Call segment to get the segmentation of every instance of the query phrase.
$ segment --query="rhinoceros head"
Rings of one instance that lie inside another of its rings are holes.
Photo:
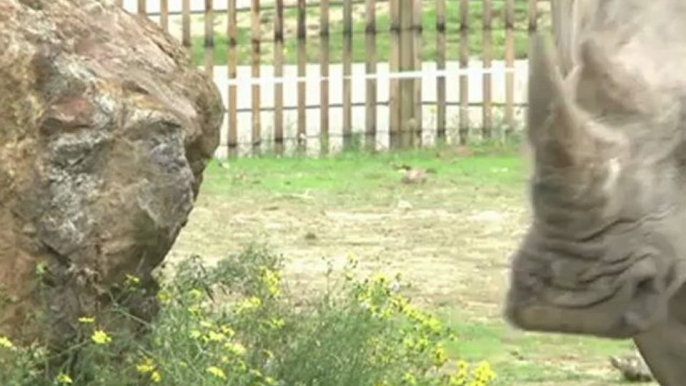
[[[574,50],[577,61],[565,75],[557,57],[542,36],[532,38],[529,87],[528,136],[534,159],[530,188],[532,223],[512,260],[510,282],[505,309],[506,318],[517,327],[528,330],[572,333],[614,338],[633,337],[667,319],[670,299],[685,281],[686,235],[686,108],[686,85],[676,63],[686,64],[684,38],[685,27],[671,24],[655,25],[670,12],[686,14],[684,2],[644,1],[606,1],[588,25],[586,33],[580,33]],[[619,11],[618,3],[632,3],[634,8]]]

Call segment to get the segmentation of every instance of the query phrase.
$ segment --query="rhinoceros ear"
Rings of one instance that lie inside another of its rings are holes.
[[[559,165],[569,165],[578,162],[588,136],[583,126],[585,119],[585,114],[576,106],[574,94],[579,77],[579,68],[573,68],[567,78],[563,80],[554,51],[538,32],[531,39],[531,48],[528,89],[529,107],[527,116],[528,136],[536,151],[547,162]]]

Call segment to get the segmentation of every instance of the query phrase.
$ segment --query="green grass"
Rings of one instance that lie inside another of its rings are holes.
[[[501,321],[475,322],[458,317],[453,313],[446,313],[443,317],[456,332],[458,337],[457,341],[448,345],[447,349],[451,356],[463,358],[469,361],[477,361],[487,358],[498,372],[498,379],[495,385],[516,385],[543,382],[551,385],[561,382],[578,381],[581,385],[591,381],[607,380],[607,374],[602,374],[602,369],[607,367],[609,356],[627,354],[632,348],[631,342],[558,334],[526,333],[514,330]],[[594,368],[600,372],[585,371],[581,368]],[[618,373],[616,379],[620,385],[620,378]]]
[[[303,157],[277,157],[268,155],[255,158],[240,158],[232,160],[222,167],[216,160],[208,166],[202,189],[204,194],[233,196],[242,195],[251,196],[307,194],[314,196],[316,201],[327,205],[343,203],[349,205],[361,202],[377,202],[386,201],[397,194],[398,189],[413,190],[412,186],[399,186],[400,171],[396,167],[403,165],[427,169],[434,184],[439,187],[460,186],[479,186],[510,190],[510,194],[516,194],[514,190],[520,188],[523,181],[522,163],[517,148],[511,145],[484,145],[473,149],[474,156],[468,157],[454,155],[449,148],[424,149],[376,154],[360,152],[347,152],[323,158]]]
[[[422,13],[422,47],[421,56],[423,61],[434,61],[437,57],[436,2],[424,2]],[[446,5],[446,54],[448,60],[457,60],[459,55],[460,34],[459,30],[460,16],[459,1],[449,1]],[[471,2],[469,9],[469,52],[471,57],[480,57],[483,48],[482,17],[482,2]],[[492,47],[494,59],[505,59],[505,2],[495,2],[493,6]],[[514,54],[516,58],[525,58],[527,54],[527,2],[515,2]],[[308,32],[306,54],[308,63],[319,63],[321,41],[319,37],[319,8],[309,8],[307,14]],[[391,40],[390,27],[390,16],[386,8],[377,10],[377,61],[389,61]],[[237,30],[237,53],[239,65],[250,65],[252,52],[250,19],[247,13],[239,16]],[[342,61],[344,39],[340,6],[331,9],[330,40],[330,61],[335,64]],[[364,62],[367,57],[365,49],[365,34],[364,5],[357,7],[353,18],[353,33],[352,56],[354,62]],[[297,63],[297,43],[295,25],[297,18],[296,10],[287,8],[284,12],[285,26],[284,51],[286,63]],[[262,40],[260,60],[262,64],[272,64],[274,56],[273,51],[273,11],[263,11],[261,21]],[[227,64],[227,36],[224,30],[216,30],[215,41],[215,64]],[[204,37],[195,35],[192,42],[193,57],[198,64],[204,63]],[[217,15],[220,20],[225,15]]]

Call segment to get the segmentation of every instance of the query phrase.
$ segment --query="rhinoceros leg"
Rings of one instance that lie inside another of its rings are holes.
[[[667,321],[659,325],[647,332],[634,337],[634,341],[656,380],[662,386],[682,386],[686,384],[686,288],[682,288],[673,298],[670,302],[670,316]]]

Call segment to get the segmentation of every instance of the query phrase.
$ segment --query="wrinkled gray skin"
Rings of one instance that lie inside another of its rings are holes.
[[[566,15],[572,20],[554,32],[572,35],[556,39],[558,46],[557,56],[541,37],[532,38],[531,74],[529,85],[528,139],[534,154],[533,175],[530,182],[533,223],[512,259],[510,286],[506,299],[505,316],[514,326],[531,331],[567,333],[634,340],[658,382],[663,386],[683,386],[686,382],[686,149],[686,22],[686,1],[662,0],[575,0],[584,7]]]

